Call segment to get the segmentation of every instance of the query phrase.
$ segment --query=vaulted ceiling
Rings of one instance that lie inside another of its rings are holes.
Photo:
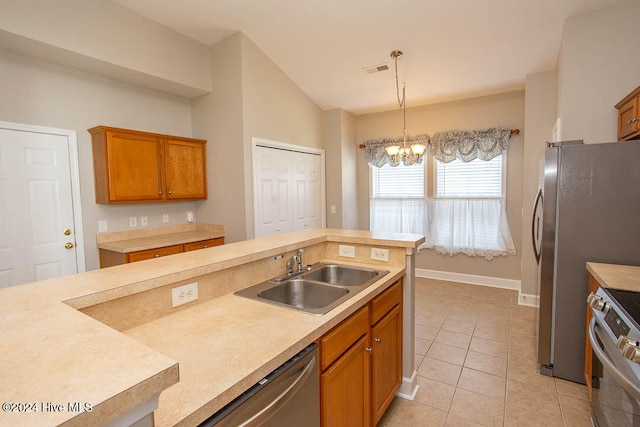
[[[112,0],[121,5],[205,44],[210,45],[238,31],[242,31],[296,84],[324,110],[339,108],[358,114],[397,108],[395,78],[390,53],[398,48],[405,54],[398,64],[401,85],[406,82],[408,107],[523,89],[526,74],[555,69],[561,42],[563,23],[567,18],[617,4],[622,0],[338,0],[308,1],[292,0]],[[387,63],[389,71],[367,74],[363,69]]]

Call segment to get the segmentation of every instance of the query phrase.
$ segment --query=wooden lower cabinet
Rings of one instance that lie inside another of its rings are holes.
[[[319,339],[320,351],[321,420],[323,426],[374,426],[379,422],[401,384],[402,374],[402,280],[399,280],[361,309]]]
[[[341,357],[325,371],[321,374],[320,381],[321,391],[322,425],[327,426],[370,426],[369,376],[370,368],[370,359],[367,349],[369,345],[369,334],[363,336]]]
[[[402,328],[401,307],[398,305],[372,328],[372,383],[371,388],[372,396],[373,426],[381,419],[401,384],[402,370]]]
[[[146,260],[189,251],[204,249],[210,247],[218,246],[224,244],[224,237],[188,243],[168,246],[144,250],[125,253],[103,249],[99,249],[100,268],[104,268],[112,266]]]

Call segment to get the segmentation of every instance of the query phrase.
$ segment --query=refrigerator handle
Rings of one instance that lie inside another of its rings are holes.
[[[537,262],[539,264],[541,257],[541,231],[540,216],[536,214],[542,207],[543,199],[542,188],[539,188],[538,192],[534,201],[532,219],[531,227],[532,235],[532,242],[534,254]]]

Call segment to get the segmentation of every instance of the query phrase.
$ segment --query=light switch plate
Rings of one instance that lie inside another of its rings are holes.
[[[99,220],[98,223],[98,231],[101,232],[107,232],[108,230],[108,221],[106,220]]]
[[[172,306],[174,307],[188,303],[194,301],[198,299],[198,282],[193,282],[172,289]]]
[[[140,221],[140,225],[144,227],[144,226],[148,226],[148,218],[145,216],[141,216]]]
[[[339,245],[339,256],[344,257],[355,258],[355,247],[353,246],[343,245]]]
[[[389,250],[387,249],[378,248],[372,247],[371,250],[371,259],[374,260],[388,262],[389,260]]]

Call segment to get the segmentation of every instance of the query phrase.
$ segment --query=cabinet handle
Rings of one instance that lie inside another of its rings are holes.
[[[162,191],[158,191],[158,194],[161,195],[162,195]]]
[[[635,117],[633,118],[628,120],[627,124],[632,124],[640,120],[640,117]]]
[[[373,340],[377,343],[381,343],[382,339],[381,341],[381,338],[376,338]]]
[[[157,258],[161,256],[159,254],[155,254],[155,258]]]
[[[209,246],[205,245],[204,244],[204,248],[207,248]]]
[[[168,194],[172,194],[172,191],[170,190],[169,189]]]
[[[374,350],[370,347],[365,348],[366,351],[370,353],[374,352],[372,351]]]

